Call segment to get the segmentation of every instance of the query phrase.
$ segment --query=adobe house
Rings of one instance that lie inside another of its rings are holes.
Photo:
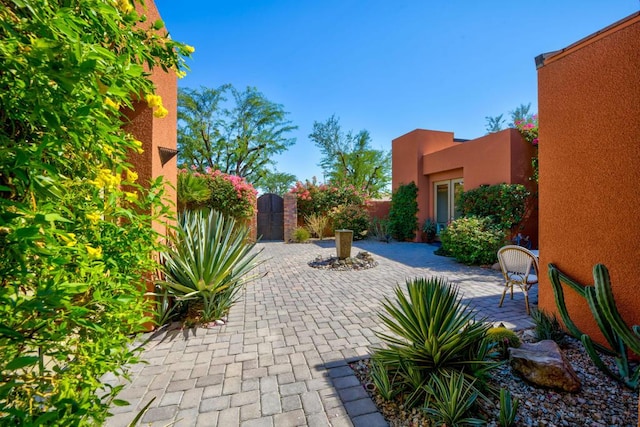
[[[458,216],[454,203],[456,195],[463,191],[476,188],[483,184],[524,184],[531,192],[535,192],[535,183],[528,178],[532,175],[531,159],[537,150],[524,140],[516,129],[508,129],[471,140],[456,139],[452,132],[417,129],[392,140],[392,190],[397,189],[400,185],[415,182],[418,187],[418,223],[420,230],[426,219],[430,218],[438,224],[438,230],[444,228],[448,222]],[[537,215],[535,198],[532,198],[524,224],[523,235],[529,235],[535,248],[537,243]],[[420,242],[422,238],[419,232],[415,240]]]
[[[540,258],[539,308],[552,313],[557,312],[548,273],[548,264],[553,263],[562,271],[584,285],[593,284],[592,267],[600,262],[609,268],[615,301],[622,316],[628,325],[640,324],[640,306],[638,274],[640,270],[640,138],[640,13],[635,13],[563,49],[537,56],[539,102],[540,174],[539,186]],[[604,343],[587,304],[576,293],[565,286],[565,297],[570,316],[580,329]]]

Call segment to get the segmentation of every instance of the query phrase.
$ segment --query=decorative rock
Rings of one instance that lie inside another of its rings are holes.
[[[562,353],[558,345],[553,340],[544,340],[537,343],[525,343],[519,348],[509,348],[511,365],[515,371],[521,374],[524,378],[533,383],[541,386],[558,389],[570,392],[576,392],[580,390],[581,384],[577,375]]]
[[[501,271],[501,267],[499,263],[494,263],[491,268],[493,270]]]
[[[312,261],[308,263],[309,266],[314,268],[336,270],[340,271],[357,270],[372,268],[378,265],[369,252],[361,251],[355,257],[351,257],[341,260],[336,257],[324,258],[318,256]]]

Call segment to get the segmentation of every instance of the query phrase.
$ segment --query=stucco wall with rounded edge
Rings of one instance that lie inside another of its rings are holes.
[[[554,298],[547,272],[549,263],[554,263],[561,270],[584,284],[593,284],[592,267],[601,262],[608,267],[611,276],[614,296],[619,309],[627,324],[640,324],[640,194],[640,119],[640,19],[635,24],[606,34],[595,41],[579,44],[558,59],[548,58],[538,72],[539,94],[540,177],[539,188],[540,236],[540,264],[542,269],[539,287],[539,307],[550,312],[556,312]],[[586,303],[573,291],[567,289],[566,296],[570,315],[585,332],[603,341]]]

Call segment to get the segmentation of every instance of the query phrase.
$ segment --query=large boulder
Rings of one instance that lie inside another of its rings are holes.
[[[523,343],[521,347],[517,348],[509,348],[510,356],[510,361],[512,368],[527,380],[534,384],[542,386],[570,392],[576,392],[580,390],[581,384],[577,375],[561,351],[558,345],[553,340],[544,340],[537,343]]]

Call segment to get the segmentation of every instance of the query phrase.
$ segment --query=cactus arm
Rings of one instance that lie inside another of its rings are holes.
[[[604,312],[600,301],[598,300],[595,288],[591,287],[587,287],[585,290],[585,296],[590,309],[599,328],[609,345],[610,349],[596,343],[594,345],[601,351],[613,356],[617,355],[619,351],[627,351],[624,343],[616,332],[611,326]]]
[[[593,273],[595,284],[595,289],[597,296],[597,301],[601,304],[604,316],[608,322],[609,326],[634,353],[640,354],[640,338],[630,329],[622,318],[616,306],[611,287],[610,277],[607,269],[603,264],[598,264],[593,268]]]
[[[587,353],[598,369],[599,369],[607,375],[619,382],[626,383],[624,378],[610,369],[603,361],[598,353],[595,348],[594,344],[592,340],[587,334],[583,334],[580,339]]]
[[[553,264],[549,264],[550,269],[552,267],[557,273],[558,277],[560,281],[565,283],[580,295],[580,296],[585,297],[585,286],[582,285],[557,269],[557,267]],[[551,272],[548,273],[551,274]]]
[[[634,325],[632,328],[633,331],[638,338],[640,338],[640,325]]]
[[[548,264],[548,272],[552,287],[556,304],[557,307],[563,322],[569,334],[577,338],[583,335],[583,334],[580,330],[570,318],[564,298],[564,294],[560,280],[560,274],[561,274],[554,264]],[[584,295],[584,291],[581,289],[577,291],[582,295]]]

